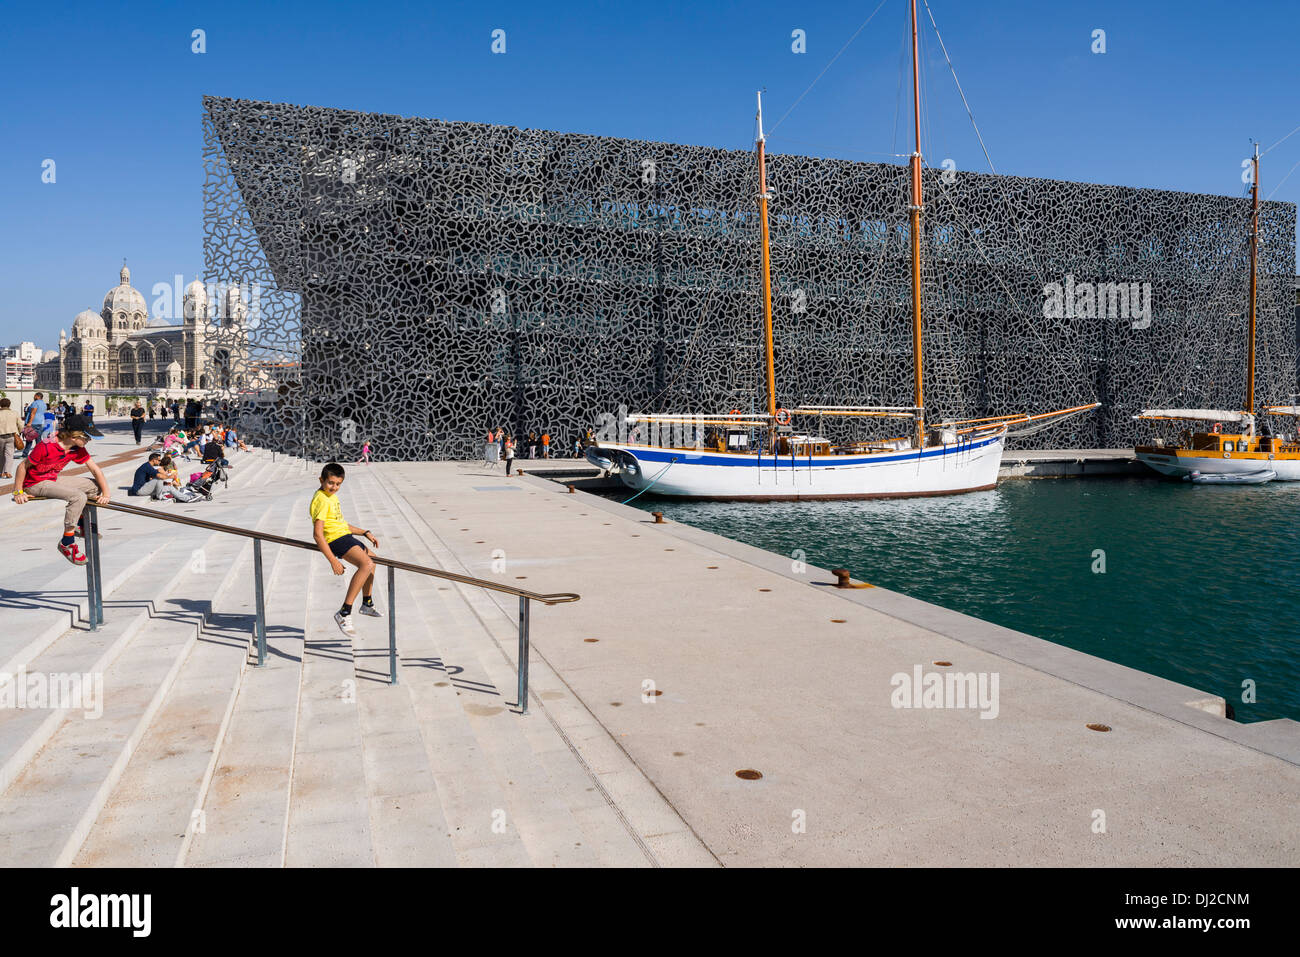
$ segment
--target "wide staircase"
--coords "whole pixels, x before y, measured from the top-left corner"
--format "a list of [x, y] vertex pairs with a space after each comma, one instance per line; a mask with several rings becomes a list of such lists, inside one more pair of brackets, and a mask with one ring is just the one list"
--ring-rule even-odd
[[[263, 546], [268, 663], [258, 668], [252, 643], [255, 609], [252, 539], [100, 508], [104, 624], [89, 630], [85, 572], [56, 554], [62, 505], [48, 501], [15, 506], [6, 499], [0, 510], [0, 538], [9, 561], [0, 581], [0, 673], [102, 676], [102, 700], [60, 709], [29, 699], [25, 708], [0, 708], [0, 864], [15, 866], [475, 866], [651, 866], [658, 863], [568, 739], [543, 713], [518, 714], [511, 614], [470, 586], [397, 571], [398, 684], [390, 684], [387, 620], [354, 615], [357, 637], [344, 637], [332, 620], [348, 579], [334, 577], [320, 554], [274, 543]], [[319, 466], [259, 451], [237, 455], [229, 484], [210, 502], [150, 505], [160, 511], [309, 540], [308, 506]], [[375, 471], [351, 468], [341, 494], [349, 520], [375, 528], [383, 555], [433, 567], [446, 558]], [[375, 603], [389, 616], [386, 569], [378, 570]], [[114, 487], [122, 487], [136, 462], [108, 469]]]

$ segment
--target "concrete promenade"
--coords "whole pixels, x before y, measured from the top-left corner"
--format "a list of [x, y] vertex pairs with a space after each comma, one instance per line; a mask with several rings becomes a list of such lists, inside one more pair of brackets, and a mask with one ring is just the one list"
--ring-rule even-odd
[[[387, 620], [356, 617], [357, 638], [344, 638], [330, 620], [345, 587], [318, 554], [266, 546], [268, 666], [253, 667], [251, 542], [122, 513], [103, 512], [105, 627], [86, 631], [84, 575], [53, 553], [59, 506], [0, 501], [0, 542], [10, 560], [0, 578], [0, 671], [101, 676], [100, 706], [0, 708], [0, 864], [37, 866], [351, 866], [1288, 865], [1300, 860], [1300, 724], [1286, 720], [1244, 725], [1223, 719], [1221, 699], [878, 588], [834, 589], [830, 573], [672, 522], [531, 474], [518, 478], [466, 462], [351, 466], [341, 494], [347, 519], [376, 532], [384, 555], [542, 591], [579, 591], [580, 603], [532, 608], [531, 713], [520, 716], [515, 699], [516, 599], [493, 591], [397, 573], [399, 685], [388, 685]], [[237, 456], [231, 484], [211, 503], [154, 507], [307, 539], [306, 507], [320, 466], [257, 452]], [[898, 677], [967, 672], [997, 694], [961, 707], [899, 707]], [[538, 474], [585, 467], [579, 460], [516, 461]], [[109, 471], [119, 487], [136, 464], [132, 458]], [[106, 456], [122, 442], [116, 431], [95, 450]], [[376, 603], [391, 615], [382, 578]]]
[[[578, 589], [584, 600], [535, 614], [534, 647], [719, 859], [728, 865], [823, 864], [1286, 865], [1300, 859], [1300, 822], [1292, 812], [1300, 790], [1300, 725], [1287, 720], [1245, 726], [1225, 720], [1216, 697], [881, 589], [835, 590], [825, 569], [795, 570], [789, 560], [679, 524], [655, 525], [647, 513], [531, 476], [504, 482], [480, 467], [448, 464], [390, 464], [381, 470], [445, 550], [442, 558], [482, 577], [491, 574], [491, 551], [504, 548], [511, 572], [539, 590]], [[999, 714], [986, 720], [974, 709], [895, 709], [891, 678], [921, 670], [999, 673]], [[523, 462], [524, 470], [565, 468], [565, 462]], [[742, 768], [762, 771], [758, 782], [736, 778]], [[1093, 833], [1097, 810], [1105, 813], [1106, 833]], [[643, 698], [646, 680], [661, 694]]]

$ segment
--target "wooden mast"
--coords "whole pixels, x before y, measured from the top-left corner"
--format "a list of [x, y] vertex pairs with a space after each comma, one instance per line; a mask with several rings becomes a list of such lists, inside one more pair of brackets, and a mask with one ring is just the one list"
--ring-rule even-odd
[[924, 426], [922, 369], [923, 360], [922, 343], [921, 270], [920, 258], [922, 199], [919, 82], [918, 45], [916, 0], [911, 0], [912, 48], [915, 136], [915, 150], [911, 157], [912, 197], [910, 208], [911, 236], [914, 373], [914, 402], [916, 413], [915, 447], [922, 448], [924, 444]]
[[1259, 201], [1258, 194], [1259, 160], [1258, 144], [1255, 144], [1255, 153], [1253, 159], [1252, 184], [1252, 211], [1250, 253], [1249, 306], [1248, 359], [1246, 405], [1245, 411], [1253, 416], [1255, 412], [1255, 362], [1256, 340], [1256, 315]]
[[762, 271], [767, 383], [767, 412], [770, 422], [775, 423], [776, 408], [771, 293], [769, 236], [768, 225], [768, 195], [765, 176], [765, 140], [762, 123], [761, 102], [761, 91], [757, 95], [758, 108], [757, 119], [757, 148], [759, 183], [758, 199], [762, 237]]

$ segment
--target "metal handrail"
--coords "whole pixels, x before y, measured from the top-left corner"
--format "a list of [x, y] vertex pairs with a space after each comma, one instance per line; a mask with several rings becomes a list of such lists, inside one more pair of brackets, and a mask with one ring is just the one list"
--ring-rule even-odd
[[[103, 508], [153, 519], [191, 526], [252, 539], [254, 544], [255, 632], [259, 668], [266, 664], [266, 627], [263, 568], [261, 545], [263, 541], [314, 551], [320, 550], [317, 544], [264, 532], [113, 502], [98, 504], [91, 501], [84, 507], [82, 523], [85, 530], [87, 586], [90, 631], [96, 630], [103, 622], [103, 592], [99, 542], [89, 530], [97, 527], [97, 508]], [[388, 567], [388, 606], [390, 657], [390, 685], [397, 684], [395, 573], [397, 569], [514, 595], [519, 598], [517, 676], [520, 714], [527, 714], [530, 601], [539, 601], [548, 605], [577, 601], [581, 597], [575, 593], [542, 594], [510, 586], [388, 558], [371, 553], [372, 562]]]
[[[194, 526], [314, 551], [320, 551], [316, 543], [204, 520], [162, 513], [157, 510], [111, 502], [96, 506], [155, 519]], [[494, 590], [542, 602], [549, 605], [577, 601], [581, 597], [575, 593], [541, 594], [490, 581], [457, 574], [388, 558], [372, 553], [372, 561], [395, 568]]]

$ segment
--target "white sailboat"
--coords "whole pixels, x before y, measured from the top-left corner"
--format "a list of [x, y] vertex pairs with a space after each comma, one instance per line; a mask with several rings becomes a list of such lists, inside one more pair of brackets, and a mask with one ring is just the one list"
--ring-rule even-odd
[[[768, 205], [761, 93], [758, 98], [756, 152], [758, 162], [767, 389], [765, 414], [743, 415], [736, 409], [724, 415], [629, 414], [624, 424], [634, 429], [631, 439], [599, 440], [587, 449], [588, 461], [618, 474], [626, 487], [665, 496], [728, 500], [858, 499], [942, 495], [992, 489], [995, 485], [1008, 430], [1033, 431], [1061, 418], [1095, 409], [1099, 402], [1039, 415], [1016, 414], [933, 424], [926, 421], [922, 377], [921, 219], [923, 210], [916, 2], [912, 0], [912, 61], [916, 150], [911, 156], [911, 201], [910, 206], [914, 379], [914, 405], [907, 407], [778, 407], [773, 348]], [[794, 421], [820, 423], [825, 417], [896, 418], [910, 424], [910, 436], [842, 445], [815, 434], [795, 430]], [[680, 441], [655, 442], [654, 437], [666, 432]], [[638, 441], [637, 429], [651, 433], [648, 441]], [[689, 430], [693, 438], [683, 440], [682, 429]]]

